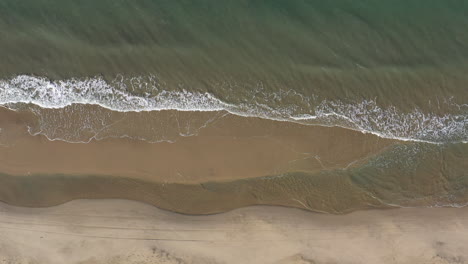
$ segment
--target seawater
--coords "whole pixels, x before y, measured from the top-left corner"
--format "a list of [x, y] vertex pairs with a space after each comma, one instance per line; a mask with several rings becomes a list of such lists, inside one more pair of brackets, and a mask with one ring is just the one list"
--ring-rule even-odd
[[[308, 0], [210, 0], [190, 1], [141, 0], [137, 1], [105, 0], [60, 1], [56, 0], [2, 0], [0, 6], [0, 105], [16, 111], [30, 113], [37, 118], [28, 131], [34, 135], [43, 134], [49, 139], [84, 143], [109, 137], [127, 137], [148, 142], [173, 141], [175, 132], [180, 136], [196, 136], [199, 130], [227, 114], [300, 123], [306, 125], [338, 126], [405, 142], [373, 157], [364, 165], [341, 172], [326, 172], [335, 175], [347, 174], [352, 181], [385, 203], [404, 205], [466, 204], [468, 149], [468, 2], [455, 0], [400, 0], [388, 1], [366, 0], [336, 0], [330, 1]], [[146, 124], [145, 131], [133, 132], [131, 125], [106, 132], [115, 121], [115, 113], [142, 113], [138, 124]], [[175, 111], [174, 120], [160, 122], [162, 111]], [[158, 127], [169, 123], [178, 126], [176, 130]], [[194, 112], [184, 116], [182, 127], [177, 113]], [[310, 183], [310, 174], [300, 179]], [[2, 127], [0, 134], [9, 132]]]
[[390, 138], [438, 143], [467, 141], [468, 105], [467, 71], [468, 41], [468, 5], [462, 1], [394, 1], [388, 2], [369, 0], [360, 1], [338, 0], [324, 2], [316, 0], [270, 1], [217, 1], [213, 0], [191, 1], [112, 1], [108, 0], [71, 2], [43, 0], [7, 1], [0, 2], [1, 59], [0, 68], [0, 103], [5, 106], [14, 103], [34, 104], [44, 108], [63, 108], [72, 104], [98, 105], [116, 111], [157, 111], [171, 109], [182, 111], [227, 111], [233, 114], [318, 125], [341, 126]]
[[[224, 111], [234, 114], [249, 117], [258, 117], [275, 120], [295, 122], [312, 125], [339, 126], [375, 134], [382, 137], [402, 140], [435, 143], [468, 141], [467, 125], [468, 115], [468, 105], [459, 105], [449, 100], [438, 103], [451, 112], [441, 114], [415, 108], [408, 112], [401, 111], [396, 106], [381, 107], [374, 99], [364, 100], [352, 103], [345, 103], [339, 100], [331, 101], [310, 99], [295, 90], [291, 90], [284, 94], [262, 93], [257, 90], [253, 90], [243, 98], [236, 98], [244, 103], [224, 101], [207, 92], [192, 91], [184, 89], [168, 91], [161, 86], [156, 77], [142, 77], [126, 79], [121, 78], [108, 82], [101, 78], [75, 79], [51, 81], [44, 78], [25, 75], [21, 75], [8, 80], [0, 80], [0, 103], [12, 109], [18, 108], [18, 105], [32, 104], [46, 109], [59, 109], [78, 104], [85, 105], [95, 105], [118, 112], [133, 112], [169, 110], [202, 112], [207, 111], [215, 112]], [[94, 112], [81, 108], [81, 115], [91, 119], [104, 118]], [[296, 100], [308, 106], [295, 104]]]

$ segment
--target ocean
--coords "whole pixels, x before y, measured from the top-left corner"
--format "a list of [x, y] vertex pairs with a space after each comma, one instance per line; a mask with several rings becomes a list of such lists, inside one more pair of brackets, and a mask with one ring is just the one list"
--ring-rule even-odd
[[[102, 144], [98, 141], [128, 140], [156, 148], [158, 144], [176, 144], [189, 138], [220, 137], [271, 137], [282, 142], [293, 142], [298, 125], [315, 132], [317, 127], [327, 127], [328, 135], [300, 153], [312, 153], [319, 147], [321, 152], [299, 166], [288, 167], [280, 172], [263, 170], [247, 180], [230, 178], [230, 188], [214, 184], [214, 192], [239, 187], [246, 196], [252, 188], [256, 198], [246, 198], [238, 205], [275, 204], [303, 207], [304, 203], [286, 203], [291, 192], [306, 201], [311, 210], [338, 212], [364, 207], [373, 199], [372, 206], [464, 206], [468, 201], [468, 35], [468, 2], [452, 0], [403, 1], [351, 0], [318, 1], [310, 0], [165, 1], [161, 0], [109, 1], [1, 0], [0, 8], [0, 103], [8, 112], [0, 123], [0, 145], [13, 149], [19, 137], [41, 137], [50, 142], [60, 141], [64, 144]], [[298, 140], [305, 146], [318, 137], [302, 134]], [[348, 206], [346, 196], [333, 200], [342, 191], [358, 198]], [[207, 212], [236, 208], [236, 203], [205, 210]], [[340, 136], [354, 144], [335, 148], [335, 144], [344, 144]], [[171, 170], [165, 177], [171, 182], [178, 173]], [[70, 171], [57, 169], [47, 174], [65, 174]], [[344, 162], [335, 157], [353, 152]], [[270, 130], [254, 126], [262, 121]], [[330, 156], [329, 165], [321, 158], [324, 154]], [[343, 189], [335, 189], [333, 183], [343, 184]], [[361, 145], [366, 147], [363, 153], [356, 154]], [[18, 127], [23, 127], [27, 135], [19, 133]], [[211, 157], [199, 162], [210, 164]], [[14, 203], [12, 196], [3, 199]], [[131, 199], [141, 200], [136, 193]], [[235, 151], [227, 146], [225, 152]], [[226, 119], [227, 126], [219, 126]], [[83, 196], [78, 194], [65, 200]], [[248, 145], [242, 151], [250, 152]], [[93, 174], [92, 169], [83, 174]]]

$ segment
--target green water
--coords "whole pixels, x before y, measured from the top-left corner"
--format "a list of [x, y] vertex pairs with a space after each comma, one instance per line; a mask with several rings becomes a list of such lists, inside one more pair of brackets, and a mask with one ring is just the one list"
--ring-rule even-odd
[[[182, 84], [190, 89], [208, 91], [223, 99], [234, 101], [248, 90], [254, 89], [261, 83], [269, 92], [292, 89], [308, 96], [315, 95], [329, 100], [338, 99], [354, 100], [377, 98], [382, 105], [417, 106], [429, 109], [428, 101], [442, 100], [454, 96], [455, 103], [462, 104], [468, 102], [468, 94], [465, 88], [468, 52], [468, 2], [454, 0], [404, 1], [350, 0], [316, 1], [312, 0], [226, 1], [205, 0], [199, 1], [166, 1], [158, 0], [118, 1], [112, 0], [82, 1], [27, 0], [23, 1], [1, 0], [0, 5], [0, 47], [1, 53], [0, 76], [9, 77], [22, 73], [46, 76], [54, 79], [102, 75], [111, 78], [118, 74], [137, 76], [155, 74], [168, 84], [168, 90]], [[226, 92], [228, 85], [235, 88]]]
[[[283, 1], [277, 0], [261, 1], [255, 0], [217, 1], [213, 0], [191, 1], [184, 0], [172, 1], [154, 0], [120, 1], [110, 0], [88, 1], [26, 0], [22, 1], [2, 0], [0, 4], [0, 78], [8, 80], [22, 74], [48, 78], [52, 81], [101, 77], [111, 83], [117, 80], [125, 85], [119, 88], [133, 96], [148, 97], [164, 91], [183, 91], [207, 93], [235, 108], [226, 110], [234, 113], [284, 119], [295, 117], [337, 114], [342, 120], [318, 120], [321, 124], [337, 125], [384, 134], [389, 131], [386, 136], [433, 141], [467, 141], [468, 84], [468, 3], [464, 1], [417, 1], [339, 0], [329, 1], [301, 0]], [[126, 110], [136, 108], [118, 108], [114, 102], [102, 102], [102, 94], [92, 96], [93, 101], [112, 109]], [[4, 96], [0, 103], [17, 102], [19, 97]], [[130, 79], [136, 76], [143, 78], [144, 85], [134, 85]], [[46, 97], [58, 97], [45, 85], [42, 89]], [[29, 94], [23, 102], [35, 102], [34, 94]], [[90, 98], [69, 102], [82, 103]], [[15, 83], [4, 89], [17, 88]], [[50, 104], [40, 100], [41, 107]], [[188, 109], [201, 109], [196, 105]], [[68, 87], [56, 90], [76, 89]], [[51, 107], [63, 107], [60, 103]], [[159, 109], [150, 107], [143, 110]]]

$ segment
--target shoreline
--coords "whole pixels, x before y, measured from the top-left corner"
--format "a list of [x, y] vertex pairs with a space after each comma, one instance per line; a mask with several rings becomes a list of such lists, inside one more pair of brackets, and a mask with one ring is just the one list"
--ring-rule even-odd
[[[57, 129], [60, 133], [62, 126], [72, 130], [81, 124], [81, 111], [60, 113], [44, 111], [41, 116], [51, 122], [50, 127], [41, 127], [30, 114], [0, 109], [0, 142], [7, 145], [0, 145], [0, 200], [16, 205], [49, 206], [80, 198], [124, 198], [148, 203], [164, 209], [191, 214], [208, 214], [253, 205], [276, 205], [303, 208], [313, 211], [340, 213], [375, 207], [385, 207], [392, 204], [403, 206], [419, 206], [468, 202], [468, 195], [463, 188], [468, 186], [466, 144], [454, 144], [441, 147], [432, 144], [412, 143], [383, 139], [376, 136], [337, 127], [310, 126], [229, 115], [214, 116], [210, 113], [183, 113], [170, 111], [137, 115], [110, 113], [103, 122], [104, 127], [113, 126], [110, 131], [101, 132], [103, 136], [121, 129], [130, 129], [134, 134], [171, 135], [177, 139], [172, 143], [165, 142], [152, 144], [128, 139], [108, 139], [82, 144], [75, 144], [58, 141], [50, 141], [42, 135], [31, 136], [27, 129]], [[181, 131], [197, 134], [193, 136], [180, 136]], [[97, 107], [96, 114], [104, 114]]]
[[59, 205], [79, 199], [125, 199], [140, 202], [176, 213], [191, 215], [207, 215], [223, 213], [240, 208], [258, 205], [282, 206], [302, 209], [314, 212], [341, 214], [372, 208], [386, 208], [390, 207], [368, 194], [366, 189], [355, 186], [350, 181], [348, 175], [316, 175], [304, 173], [291, 173], [291, 175], [280, 177], [264, 177], [223, 182], [206, 182], [195, 184], [152, 182], [135, 179], [112, 176], [43, 175], [13, 176], [0, 174], [0, 201], [13, 206], [20, 206], [34, 208], [45, 208]]

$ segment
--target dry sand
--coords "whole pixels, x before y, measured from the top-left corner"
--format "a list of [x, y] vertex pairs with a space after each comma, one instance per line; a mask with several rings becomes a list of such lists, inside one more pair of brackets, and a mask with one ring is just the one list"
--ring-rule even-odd
[[313, 213], [290, 208], [258, 206], [239, 209], [223, 214], [207, 216], [187, 216], [164, 211], [145, 204], [123, 200], [78, 200], [60, 206], [42, 209], [12, 207], [4, 204], [0, 204], [0, 263], [90, 264], [107, 263], [117, 264], [136, 263], [215, 263], [334, 264], [431, 264], [468, 263], [468, 209], [441, 208], [400, 209], [360, 211], [345, 215], [329, 215]]

